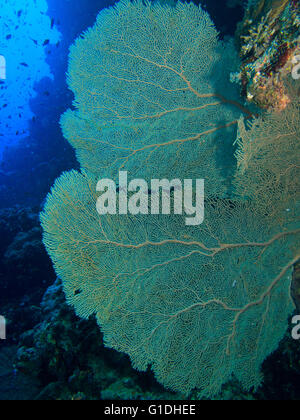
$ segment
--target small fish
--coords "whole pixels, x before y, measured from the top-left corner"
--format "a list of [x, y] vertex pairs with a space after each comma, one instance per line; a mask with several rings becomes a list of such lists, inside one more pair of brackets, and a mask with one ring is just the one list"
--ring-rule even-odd
[[19, 10], [17, 14], [18, 17], [20, 17], [22, 13], [22, 10]]
[[23, 62], [19, 64], [23, 66], [25, 67], [29, 67], [27, 63]]
[[51, 20], [51, 29], [53, 29], [55, 21], [55, 20], [53, 17]]
[[49, 44], [50, 42], [50, 40], [48, 39], [44, 41], [43, 46], [45, 46]]
[[12, 38], [12, 35], [10, 34], [6, 36], [6, 40], [8, 40]]

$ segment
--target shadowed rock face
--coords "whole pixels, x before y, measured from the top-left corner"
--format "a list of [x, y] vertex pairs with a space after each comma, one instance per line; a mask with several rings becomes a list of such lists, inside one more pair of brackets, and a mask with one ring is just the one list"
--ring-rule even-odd
[[41, 288], [47, 287], [55, 278], [51, 264], [42, 244], [42, 234], [39, 222], [38, 209], [26, 208], [16, 206], [12, 208], [4, 209], [0, 212], [0, 235], [1, 239], [0, 250], [0, 304], [10, 299], [17, 299], [28, 293], [36, 292]]
[[16, 370], [14, 365], [16, 358], [17, 349], [13, 346], [4, 346], [0, 345], [0, 401], [4, 401], [11, 400], [17, 401], [32, 400], [35, 396], [38, 391], [37, 383], [32, 376], [27, 376]]
[[294, 57], [298, 55], [300, 50], [299, 35], [299, 16], [300, 10], [298, 1], [280, 0], [259, 0], [249, 2], [244, 19], [238, 26], [236, 37], [239, 46], [242, 63], [239, 77], [242, 87], [243, 95], [251, 102], [264, 109], [281, 111], [292, 101], [288, 93], [288, 83], [286, 79], [290, 78]]
[[291, 288], [292, 296], [298, 312], [300, 313], [300, 262], [297, 264], [296, 264], [293, 275], [293, 279]]

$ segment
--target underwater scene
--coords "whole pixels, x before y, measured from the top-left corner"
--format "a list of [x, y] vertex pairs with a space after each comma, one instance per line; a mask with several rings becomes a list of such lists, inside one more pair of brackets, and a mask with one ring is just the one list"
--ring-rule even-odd
[[0, 0], [0, 400], [51, 400], [100, 401], [103, 414], [134, 417], [146, 415], [197, 415], [202, 400], [300, 400], [300, 1], [291, 0]]

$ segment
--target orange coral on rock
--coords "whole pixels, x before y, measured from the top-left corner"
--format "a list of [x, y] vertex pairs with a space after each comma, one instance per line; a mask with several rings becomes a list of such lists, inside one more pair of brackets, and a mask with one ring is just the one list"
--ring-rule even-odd
[[291, 102], [287, 92], [285, 79], [287, 75], [291, 75], [293, 58], [300, 49], [299, 24], [299, 6], [298, 1], [291, 2], [287, 0], [262, 0], [256, 1], [249, 1], [244, 20], [239, 26], [236, 35], [240, 50], [240, 54], [242, 61], [241, 71], [239, 76], [242, 86], [243, 95], [250, 101], [264, 109], [282, 111]]

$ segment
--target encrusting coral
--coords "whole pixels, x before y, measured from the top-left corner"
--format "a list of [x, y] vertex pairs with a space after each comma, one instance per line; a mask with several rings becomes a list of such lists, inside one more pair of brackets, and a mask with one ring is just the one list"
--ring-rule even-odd
[[[71, 171], [58, 178], [48, 198], [41, 219], [44, 230], [44, 242], [62, 281], [67, 300], [84, 319], [94, 314], [104, 334], [105, 344], [129, 355], [135, 368], [145, 371], [150, 364], [156, 376], [165, 387], [185, 393], [198, 388], [200, 397], [211, 397], [220, 391], [222, 385], [234, 375], [245, 389], [257, 388], [261, 381], [260, 364], [278, 345], [285, 332], [288, 318], [293, 309], [290, 293], [292, 267], [300, 257], [299, 236], [299, 203], [293, 182], [299, 178], [299, 103], [287, 108], [283, 121], [270, 128], [277, 116], [255, 119], [247, 131], [239, 115], [252, 116], [238, 101], [238, 96], [228, 80], [235, 66], [233, 45], [221, 43], [209, 16], [195, 5], [178, 3], [174, 8], [139, 1], [123, 1], [99, 14], [96, 25], [79, 38], [71, 50], [68, 82], [75, 95], [75, 111], [68, 110], [61, 120], [65, 136], [76, 150], [82, 172]], [[99, 215], [96, 211], [96, 182], [103, 177], [116, 180], [120, 169], [129, 171], [131, 176], [149, 180], [155, 178], [206, 178], [205, 220], [201, 226], [186, 227], [182, 215]], [[233, 144], [237, 124], [239, 128], [235, 165]]]
[[294, 63], [293, 62], [294, 57], [300, 54], [300, 38], [299, 34], [300, 22], [299, 1], [279, 0], [249, 0], [244, 19], [238, 28], [236, 35], [239, 46], [242, 63], [240, 72], [237, 76], [241, 83], [244, 96], [250, 101], [264, 109], [281, 111], [290, 103], [291, 99], [284, 79], [291, 74]]

